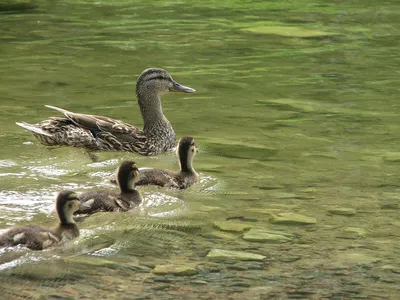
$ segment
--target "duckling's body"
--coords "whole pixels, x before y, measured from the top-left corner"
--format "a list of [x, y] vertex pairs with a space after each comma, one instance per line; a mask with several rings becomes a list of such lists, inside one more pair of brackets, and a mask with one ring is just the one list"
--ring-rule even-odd
[[155, 185], [163, 187], [173, 188], [180, 189], [185, 189], [189, 187], [198, 181], [198, 174], [191, 172], [175, 172], [167, 170], [157, 169], [142, 169], [141, 167], [140, 171], [141, 175], [139, 180], [135, 185]]
[[180, 171], [178, 172], [167, 170], [148, 168], [140, 168], [140, 179], [135, 184], [136, 186], [141, 185], [155, 185], [172, 188], [185, 189], [191, 186], [199, 180], [199, 176], [193, 167], [193, 159], [196, 153], [196, 146], [192, 137], [183, 137], [180, 141], [177, 150], [177, 154], [180, 166]]
[[142, 155], [156, 155], [174, 148], [176, 143], [176, 137], [172, 126], [163, 114], [160, 95], [170, 92], [179, 92], [192, 93], [196, 90], [181, 85], [173, 80], [171, 76], [163, 69], [152, 68], [144, 71], [137, 79], [136, 92], [144, 124], [143, 131], [130, 124], [117, 120], [102, 116], [75, 113], [53, 106], [46, 105], [46, 107], [56, 110], [65, 115], [66, 118], [53, 117], [33, 125], [23, 122], [16, 124], [28, 130], [43, 144], [49, 146], [61, 145], [84, 148], [92, 151], [96, 150], [109, 151], [121, 151], [136, 152]]
[[79, 236], [79, 230], [72, 217], [74, 212], [79, 209], [80, 204], [76, 194], [70, 191], [64, 191], [58, 194], [56, 202], [56, 209], [59, 217], [60, 223], [53, 228], [45, 228], [35, 225], [30, 225], [22, 227], [9, 228], [7, 231], [0, 235], [0, 247], [22, 245], [32, 250], [41, 250], [64, 243], [65, 242], [73, 239]]
[[117, 170], [117, 182], [121, 192], [110, 191], [108, 190], [94, 191], [83, 193], [80, 196], [81, 201], [87, 206], [77, 211], [76, 214], [91, 214], [102, 211], [106, 212], [117, 211], [129, 211], [141, 203], [142, 199], [140, 192], [134, 189], [134, 182], [139, 179], [139, 172], [134, 162], [130, 161], [124, 161]]

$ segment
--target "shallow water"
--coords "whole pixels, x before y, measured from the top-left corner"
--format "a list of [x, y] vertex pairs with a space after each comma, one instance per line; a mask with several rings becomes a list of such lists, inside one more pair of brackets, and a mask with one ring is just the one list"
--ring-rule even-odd
[[[200, 147], [194, 166], [202, 177], [202, 182], [183, 192], [152, 187], [143, 188], [144, 201], [137, 211], [129, 214], [97, 214], [80, 223], [81, 237], [67, 246], [37, 253], [19, 249], [3, 249], [0, 258], [0, 285], [7, 298], [64, 298], [210, 299], [329, 298], [396, 299], [400, 296], [399, 211], [400, 153], [398, 149], [398, 64], [400, 3], [394, 1], [337, 1], [333, 2], [313, 1], [202, 1], [195, 4], [188, 1], [81, 1], [7, 1], [0, 8], [0, 79], [0, 146], [0, 228], [29, 223], [51, 224], [55, 222], [53, 199], [60, 189], [72, 189], [80, 192], [109, 185], [106, 180], [123, 159], [134, 159], [138, 165], [175, 169], [177, 162], [173, 152], [150, 158], [128, 153], [99, 153], [99, 162], [93, 163], [82, 150], [67, 148], [46, 148], [14, 123], [20, 121], [34, 123], [58, 113], [43, 107], [47, 104], [78, 112], [105, 115], [129, 122], [139, 127], [143, 124], [134, 94], [136, 78], [146, 67], [165, 67], [178, 82], [196, 89], [196, 94], [176, 94], [163, 96], [164, 113], [173, 125], [178, 137], [192, 135]], [[263, 255], [264, 259], [249, 262], [236, 259], [217, 261], [206, 257], [212, 249], [233, 250]], [[281, 213], [294, 213], [313, 218], [316, 224], [296, 225], [273, 223]], [[245, 237], [251, 227], [254, 232], [277, 231], [290, 240], [254, 242]], [[157, 271], [163, 265], [193, 267], [195, 274], [178, 276]]]

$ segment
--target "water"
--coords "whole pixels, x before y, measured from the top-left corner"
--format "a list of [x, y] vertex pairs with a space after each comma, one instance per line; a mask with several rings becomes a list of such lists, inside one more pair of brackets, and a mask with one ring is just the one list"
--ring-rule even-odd
[[[82, 150], [67, 148], [45, 148], [14, 122], [21, 121], [33, 123], [58, 114], [43, 106], [49, 104], [77, 112], [105, 115], [129, 122], [139, 127], [143, 124], [134, 94], [136, 77], [147, 67], [165, 67], [178, 82], [196, 89], [198, 93], [166, 95], [163, 99], [164, 113], [173, 125], [178, 137], [191, 134], [200, 148], [194, 164], [203, 180], [184, 192], [148, 187], [141, 189], [146, 199], [136, 212], [129, 214], [98, 214], [80, 222], [81, 238], [65, 247], [37, 253], [22, 249], [2, 250], [0, 280], [3, 292], [8, 298], [38, 297], [116, 297], [160, 299], [217, 299], [318, 298], [399, 298], [399, 171], [400, 153], [398, 149], [398, 46], [400, 4], [396, 1], [353, 1], [349, 2], [295, 1], [203, 1], [196, 3], [185, 1], [80, 1], [7, 1], [1, 6], [0, 49], [0, 118], [1, 122], [0, 151], [0, 228], [29, 223], [54, 224], [53, 199], [59, 190], [69, 188], [79, 192], [107, 185], [107, 178], [123, 159], [134, 159], [138, 165], [174, 169], [178, 166], [173, 152], [151, 158], [128, 153], [99, 153], [99, 163], [92, 163]], [[243, 232], [222, 231], [220, 222], [227, 221], [262, 230], [276, 230], [291, 236], [290, 243], [251, 242], [243, 239]], [[267, 256], [262, 262], [215, 262], [205, 256], [213, 249], [238, 250]], [[283, 225], [272, 223], [270, 217], [282, 213], [295, 213], [316, 219], [315, 225]], [[155, 275], [154, 266], [170, 264], [196, 267], [198, 274], [191, 276]], [[352, 217], [331, 213], [333, 207], [354, 209]]]

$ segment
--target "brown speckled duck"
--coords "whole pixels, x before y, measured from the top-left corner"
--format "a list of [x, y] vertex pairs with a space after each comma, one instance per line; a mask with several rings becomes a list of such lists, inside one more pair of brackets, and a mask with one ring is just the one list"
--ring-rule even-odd
[[141, 203], [142, 199], [140, 192], [135, 189], [134, 186], [135, 182], [139, 179], [139, 171], [136, 165], [133, 161], [124, 161], [119, 167], [117, 171], [117, 180], [120, 190], [119, 192], [105, 190], [86, 192], [80, 195], [81, 202], [87, 205], [74, 213], [77, 214], [85, 214], [89, 215], [101, 211], [107, 212], [116, 211], [128, 211], [132, 209], [136, 206]]
[[143, 131], [130, 124], [117, 120], [102, 116], [74, 113], [57, 107], [46, 105], [46, 107], [56, 110], [63, 114], [65, 118], [52, 117], [33, 125], [23, 122], [17, 122], [16, 124], [30, 131], [42, 144], [50, 146], [63, 145], [84, 148], [90, 151], [100, 150], [105, 151], [123, 151], [134, 152], [147, 156], [160, 154], [174, 148], [176, 144], [176, 137], [172, 126], [163, 113], [160, 96], [169, 92], [177, 92], [192, 93], [196, 90], [177, 83], [165, 70], [157, 68], [150, 68], [142, 72], [137, 81], [136, 88], [136, 93], [144, 124]]
[[66, 241], [71, 240], [79, 236], [79, 230], [73, 219], [73, 213], [79, 209], [80, 203], [76, 193], [71, 191], [61, 191], [56, 200], [56, 209], [59, 219], [59, 223], [56, 227], [48, 229], [35, 225], [30, 225], [22, 227], [16, 227], [8, 229], [7, 231], [0, 235], [0, 247], [23, 245], [32, 250], [41, 250], [61, 244]]
[[199, 180], [199, 176], [193, 167], [193, 160], [197, 150], [193, 137], [183, 137], [179, 142], [176, 152], [179, 160], [180, 171], [176, 172], [167, 170], [150, 168], [140, 168], [140, 179], [135, 184], [136, 186], [141, 185], [155, 185], [172, 188], [185, 189], [191, 186]]

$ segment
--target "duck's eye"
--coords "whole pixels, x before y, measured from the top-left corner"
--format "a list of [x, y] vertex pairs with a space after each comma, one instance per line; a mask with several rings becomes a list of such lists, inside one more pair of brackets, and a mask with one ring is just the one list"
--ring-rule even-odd
[[169, 79], [161, 75], [159, 76], [157, 76], [150, 79], [148, 80], [169, 80]]
[[68, 203], [68, 208], [72, 208], [73, 207], [73, 203], [71, 202]]

